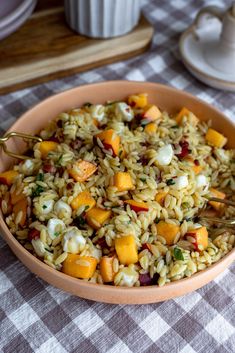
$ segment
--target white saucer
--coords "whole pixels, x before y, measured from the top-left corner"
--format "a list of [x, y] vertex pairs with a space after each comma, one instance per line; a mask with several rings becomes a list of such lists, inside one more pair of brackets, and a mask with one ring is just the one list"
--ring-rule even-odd
[[216, 88], [235, 92], [235, 71], [233, 74], [220, 71], [214, 68], [207, 62], [206, 55], [208, 48], [214, 49], [218, 45], [220, 37], [221, 31], [221, 24], [218, 20], [214, 20], [218, 22], [216, 26], [213, 25], [213, 31], [208, 30], [208, 26], [199, 30], [195, 29], [195, 25], [192, 26], [182, 34], [180, 40], [179, 44], [179, 48], [181, 55], [182, 60], [187, 68], [196, 78], [210, 86]]

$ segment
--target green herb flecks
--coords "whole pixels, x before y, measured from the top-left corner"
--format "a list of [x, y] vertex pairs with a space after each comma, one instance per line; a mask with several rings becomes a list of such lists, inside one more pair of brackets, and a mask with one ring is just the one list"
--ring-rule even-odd
[[177, 125], [175, 125], [170, 127], [173, 129], [178, 129], [180, 127]]
[[154, 221], [155, 224], [158, 224], [160, 222], [160, 218], [156, 218]]
[[144, 184], [146, 182], [146, 178], [140, 178], [140, 179]]
[[176, 247], [175, 247], [173, 251], [173, 254], [176, 260], [180, 260], [184, 261], [184, 257], [181, 249]]
[[176, 182], [172, 179], [168, 179], [166, 182], [166, 183], [168, 186], [176, 184], [174, 183]]
[[88, 205], [86, 205], [84, 209], [85, 212], [87, 210], [91, 207]]
[[47, 209], [47, 206], [45, 205], [42, 206], [43, 209]]
[[187, 202], [183, 202], [182, 204], [182, 208], [185, 209], [190, 208], [190, 204]]
[[54, 232], [54, 236], [57, 237], [60, 235], [60, 232], [56, 231], [58, 232]]
[[36, 177], [36, 181], [44, 181], [44, 174], [43, 173], [39, 173]]
[[75, 223], [77, 227], [82, 227], [86, 224], [86, 220], [85, 219], [82, 215], [75, 218]]
[[36, 197], [41, 195], [40, 194], [44, 191], [44, 188], [42, 186], [38, 185], [36, 187], [32, 192], [32, 197]]

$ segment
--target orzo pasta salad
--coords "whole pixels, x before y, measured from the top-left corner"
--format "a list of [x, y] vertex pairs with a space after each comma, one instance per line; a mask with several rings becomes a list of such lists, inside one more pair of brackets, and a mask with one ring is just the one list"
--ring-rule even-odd
[[122, 101], [108, 102], [104, 105], [87, 103], [82, 106], [60, 114], [39, 133], [43, 141], [28, 146], [28, 159], [15, 165], [13, 169], [0, 173], [0, 192], [1, 208], [10, 231], [27, 250], [53, 268], [66, 274], [86, 281], [124, 286], [162, 285], [192, 275], [216, 262], [231, 250], [235, 243], [235, 233], [233, 229], [211, 221], [203, 222], [197, 217], [201, 209], [211, 217], [229, 219], [235, 216], [235, 208], [218, 202], [208, 200], [211, 196], [234, 200], [235, 182], [234, 178], [235, 164], [234, 151], [226, 148], [227, 137], [210, 127], [210, 121], [201, 123], [194, 114], [184, 107], [175, 115], [171, 115], [148, 102], [147, 94], [135, 94]]

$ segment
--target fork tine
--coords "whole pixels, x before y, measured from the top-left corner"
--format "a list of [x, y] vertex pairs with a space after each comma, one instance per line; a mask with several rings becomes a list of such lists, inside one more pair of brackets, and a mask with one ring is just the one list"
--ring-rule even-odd
[[10, 156], [19, 159], [28, 159], [29, 157], [12, 152], [7, 149], [6, 143], [9, 139], [13, 137], [17, 137], [30, 140], [35, 140], [39, 142], [43, 141], [41, 140], [43, 139], [37, 136], [33, 136], [28, 134], [17, 132], [10, 132], [1, 137], [0, 140], [0, 145], [5, 153]]
[[235, 202], [233, 201], [228, 200], [214, 197], [212, 197], [207, 200], [209, 201], [214, 201], [222, 203], [233, 206], [235, 206]]

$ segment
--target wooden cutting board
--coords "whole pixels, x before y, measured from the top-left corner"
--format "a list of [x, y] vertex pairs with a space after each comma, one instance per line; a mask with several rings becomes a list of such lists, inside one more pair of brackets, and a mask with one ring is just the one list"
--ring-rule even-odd
[[97, 39], [91, 39], [83, 36], [77, 35], [67, 27], [64, 17], [64, 10], [62, 6], [54, 6], [50, 8], [44, 8], [40, 5], [37, 10], [19, 30], [7, 38], [0, 42], [0, 95], [11, 91], [57, 78], [69, 75], [103, 65], [126, 59], [143, 52], [149, 47], [153, 33], [153, 28], [143, 16], [135, 29], [125, 36], [105, 40]]

